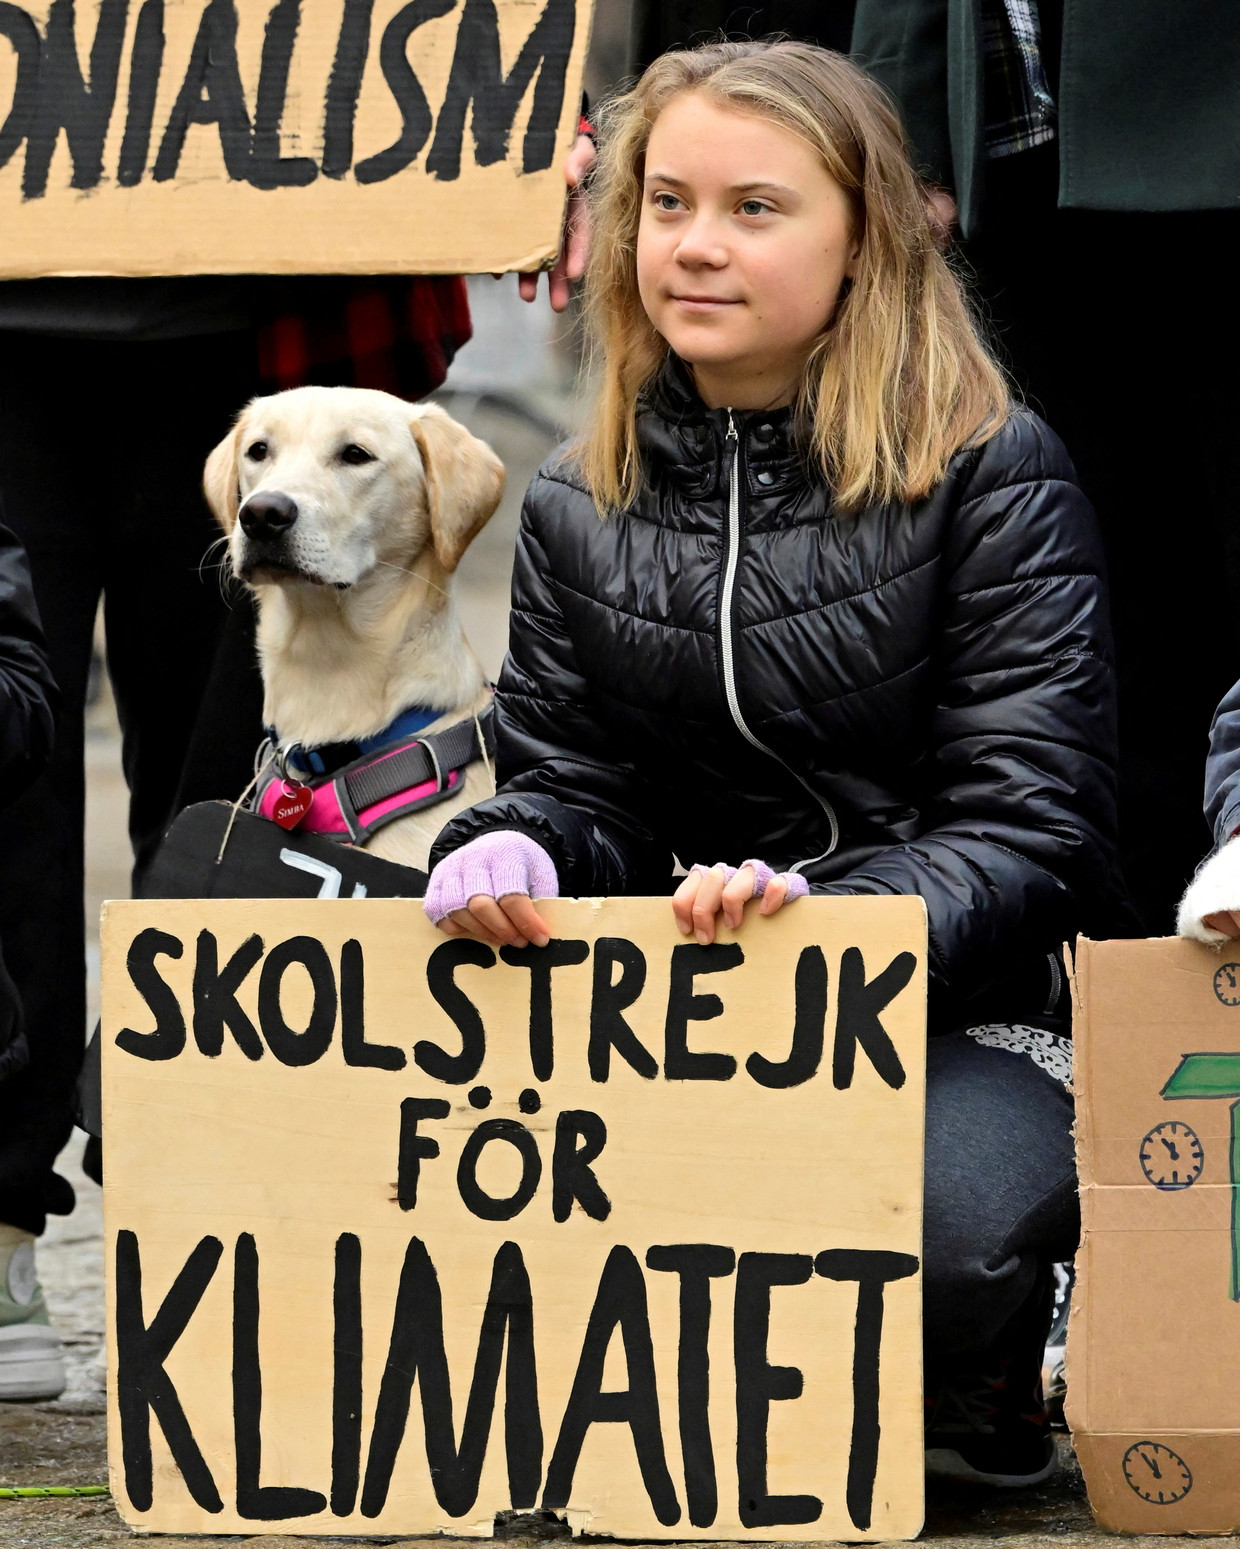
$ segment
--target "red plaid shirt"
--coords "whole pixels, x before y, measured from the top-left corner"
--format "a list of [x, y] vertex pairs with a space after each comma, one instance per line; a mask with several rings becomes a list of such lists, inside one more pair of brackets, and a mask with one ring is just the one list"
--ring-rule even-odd
[[441, 385], [454, 354], [472, 335], [465, 280], [458, 276], [414, 277], [376, 277], [341, 281], [327, 292], [332, 303], [309, 313], [292, 312], [276, 315], [258, 330], [259, 369], [265, 393], [309, 384], [353, 386], [380, 389], [408, 399], [418, 399]]

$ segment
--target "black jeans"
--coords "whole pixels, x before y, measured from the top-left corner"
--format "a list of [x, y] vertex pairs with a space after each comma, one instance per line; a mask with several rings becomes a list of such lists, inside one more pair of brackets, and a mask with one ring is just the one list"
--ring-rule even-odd
[[1074, 1100], [1064, 1086], [1025, 1054], [983, 1045], [961, 1031], [930, 1039], [928, 1048], [923, 1269], [924, 1327], [928, 1377], [943, 1377], [985, 1358], [1003, 1328], [1038, 1289], [1039, 1280], [1053, 1262], [1072, 1258], [1079, 1235], [1079, 1208], [1072, 1129]]
[[[35, 589], [63, 702], [51, 768], [3, 818], [0, 843], [0, 940], [24, 1003], [31, 1053], [28, 1070], [0, 1086], [0, 1221], [40, 1233], [47, 1213], [72, 1209], [73, 1191], [51, 1168], [71, 1129], [72, 1097], [85, 1039], [85, 936], [83, 910], [83, 715], [93, 627], [100, 595], [104, 599], [109, 666], [123, 734], [123, 764], [130, 791], [129, 831], [138, 871], [149, 860], [170, 818], [228, 607], [217, 570], [202, 563], [217, 533], [200, 491], [204, 459], [257, 385], [254, 337], [239, 333], [166, 342], [100, 342], [0, 334], [0, 487], [6, 520], [29, 550]], [[254, 702], [237, 708], [231, 744], [214, 749], [219, 796], [240, 793], [259, 734]]]
[[989, 162], [982, 232], [963, 249], [977, 276], [987, 319], [1022, 391], [1064, 440], [1099, 515], [1108, 557], [1118, 670], [1120, 843], [1123, 871], [1148, 934], [1173, 932], [1175, 904], [1212, 840], [1202, 818], [1203, 769], [1213, 708], [1240, 675], [1240, 463], [1233, 449], [1240, 415], [1240, 292], [1234, 276], [1240, 241], [1240, 210], [1147, 214], [1057, 209], [1058, 145]]

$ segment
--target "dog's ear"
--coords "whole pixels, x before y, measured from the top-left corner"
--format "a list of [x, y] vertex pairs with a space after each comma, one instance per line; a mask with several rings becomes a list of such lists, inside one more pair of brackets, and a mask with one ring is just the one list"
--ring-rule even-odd
[[493, 451], [437, 406], [427, 404], [411, 418], [411, 429], [422, 459], [426, 482], [432, 541], [438, 559], [445, 569], [453, 572], [474, 537], [494, 513], [504, 490], [505, 468]]
[[212, 513], [226, 534], [231, 532], [237, 520], [239, 504], [238, 462], [245, 410], [243, 411], [233, 428], [208, 456], [204, 469], [203, 486], [205, 496]]

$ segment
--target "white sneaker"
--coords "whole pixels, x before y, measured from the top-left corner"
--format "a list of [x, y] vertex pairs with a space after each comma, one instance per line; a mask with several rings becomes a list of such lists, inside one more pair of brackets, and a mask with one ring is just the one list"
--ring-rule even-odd
[[0, 1223], [0, 1401], [51, 1400], [59, 1396], [67, 1385], [62, 1340], [49, 1323], [46, 1303], [36, 1272], [33, 1235], [20, 1229]]

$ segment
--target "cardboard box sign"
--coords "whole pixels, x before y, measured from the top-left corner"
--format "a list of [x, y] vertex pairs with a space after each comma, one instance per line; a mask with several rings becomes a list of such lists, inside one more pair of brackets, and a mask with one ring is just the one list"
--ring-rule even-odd
[[1240, 950], [1170, 940], [1080, 942], [1076, 962], [1076, 1064], [1077, 1138], [1084, 1231], [1068, 1339], [1068, 1415], [1095, 1514], [1103, 1528], [1134, 1533], [1231, 1533], [1240, 1529], [1240, 984]]
[[435, 932], [413, 900], [111, 903], [105, 909], [103, 1059], [112, 1484], [121, 1513], [134, 1527], [167, 1533], [490, 1533], [496, 1511], [555, 1508], [578, 1530], [637, 1539], [837, 1540], [913, 1537], [922, 1523], [920, 1282], [926, 935], [920, 899], [811, 899], [705, 948], [678, 936], [666, 900], [556, 901], [545, 906], [556, 937], [547, 949], [501, 950]]
[[591, 0], [161, 0], [23, 0], [0, 13], [0, 277], [65, 274], [324, 273], [447, 273], [537, 268], [558, 249], [565, 191], [561, 162], [576, 133]]

